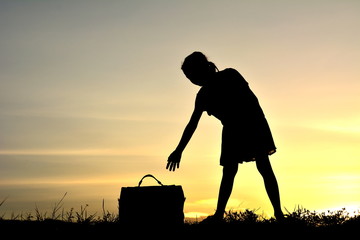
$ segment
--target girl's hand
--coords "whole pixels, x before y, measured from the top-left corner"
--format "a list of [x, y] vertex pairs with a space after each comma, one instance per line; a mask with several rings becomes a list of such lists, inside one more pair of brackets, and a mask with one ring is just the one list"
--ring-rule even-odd
[[179, 168], [181, 157], [181, 152], [174, 150], [176, 151], [172, 152], [168, 158], [168, 163], [167, 161], [166, 169], [168, 169], [170, 171], [175, 171], [176, 168]]

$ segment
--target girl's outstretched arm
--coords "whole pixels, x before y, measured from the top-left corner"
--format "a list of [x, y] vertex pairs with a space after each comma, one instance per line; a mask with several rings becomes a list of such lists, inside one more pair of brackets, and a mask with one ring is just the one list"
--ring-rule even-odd
[[199, 104], [195, 102], [195, 107], [191, 117], [188, 123], [185, 128], [182, 136], [178, 145], [174, 151], [170, 154], [166, 167], [169, 171], [175, 171], [175, 169], [180, 167], [179, 166], [180, 162], [182, 153], [192, 136], [196, 129], [199, 121], [201, 117], [203, 111]]

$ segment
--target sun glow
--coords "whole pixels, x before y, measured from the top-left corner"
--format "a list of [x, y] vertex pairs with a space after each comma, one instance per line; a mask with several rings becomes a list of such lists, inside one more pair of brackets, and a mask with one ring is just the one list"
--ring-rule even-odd
[[[167, 158], [176, 146], [193, 110], [195, 97], [199, 88], [188, 81], [180, 69], [184, 57], [194, 51], [202, 51], [220, 70], [231, 67], [237, 69], [245, 78], [258, 98], [268, 121], [278, 150], [270, 158], [279, 183], [282, 205], [290, 210], [299, 204], [311, 210], [360, 207], [360, 126], [360, 70], [359, 66], [360, 58], [360, 1], [278, 1], [277, 5], [269, 1], [215, 1], [205, 5], [197, 1], [115, 1], [101, 2], [85, 1], [50, 1], [34, 3], [30, 1], [0, 1], [1, 42], [0, 47], [0, 200], [7, 198], [0, 211], [24, 211], [23, 204], [33, 211], [34, 202], [46, 200], [56, 201], [64, 192], [69, 192], [64, 200], [79, 205], [78, 199], [94, 204], [97, 212], [101, 212], [101, 199], [109, 200], [112, 212], [117, 212], [117, 200], [121, 187], [136, 186], [141, 177], [151, 172], [165, 184], [182, 185], [186, 196], [185, 208], [186, 216], [201, 217], [214, 212], [222, 170], [219, 164], [222, 125], [214, 118], [203, 114], [197, 129], [183, 154], [179, 170], [169, 173], [165, 168]], [[271, 204], [255, 164], [240, 165], [228, 209], [250, 208], [272, 214]], [[146, 184], [156, 184], [149, 180]]]

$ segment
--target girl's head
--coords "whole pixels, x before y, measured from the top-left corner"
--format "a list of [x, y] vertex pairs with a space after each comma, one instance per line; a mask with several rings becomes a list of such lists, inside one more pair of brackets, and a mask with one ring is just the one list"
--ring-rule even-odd
[[199, 52], [193, 52], [193, 53], [186, 57], [183, 63], [181, 68], [188, 79], [193, 83], [197, 85], [202, 86], [206, 83], [206, 79], [207, 79], [213, 74], [218, 71], [218, 70], [214, 63], [208, 61], [206, 57], [203, 53]]

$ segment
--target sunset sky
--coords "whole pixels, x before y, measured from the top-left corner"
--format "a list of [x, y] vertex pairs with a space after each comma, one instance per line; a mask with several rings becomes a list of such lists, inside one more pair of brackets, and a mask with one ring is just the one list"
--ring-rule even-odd
[[[214, 213], [222, 171], [219, 161], [222, 125], [219, 121], [204, 114], [192, 139], [184, 152], [180, 168], [174, 173], [165, 170], [167, 158], [176, 146], [193, 109], [195, 96], [199, 88], [188, 81], [180, 69], [183, 59], [194, 51], [201, 51], [221, 69], [233, 67], [243, 75], [258, 98], [271, 128], [278, 151], [270, 158], [279, 183], [283, 209], [293, 210], [298, 204], [310, 210], [338, 209], [343, 207], [360, 209], [360, 0], [313, 0], [291, 1], [286, 0], [210, 1], [191, 0], [117, 1], [20, 1], [0, 0], [0, 201], [7, 199], [0, 209], [0, 216], [4, 214], [33, 212], [36, 206], [40, 211], [47, 212], [67, 192], [64, 202], [64, 210], [88, 205], [88, 211], [100, 213], [103, 199], [107, 210], [116, 213], [121, 187], [135, 186], [144, 174], [152, 173], [165, 184], [182, 185], [186, 198], [184, 210], [187, 216], [202, 216]], [[272, 209], [261, 178], [253, 162], [240, 166], [228, 209], [258, 209], [257, 213], [272, 216]], [[147, 179], [144, 185], [156, 185], [155, 181]]]

